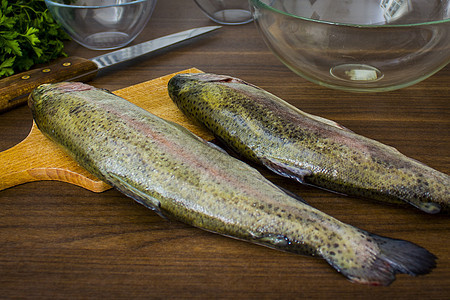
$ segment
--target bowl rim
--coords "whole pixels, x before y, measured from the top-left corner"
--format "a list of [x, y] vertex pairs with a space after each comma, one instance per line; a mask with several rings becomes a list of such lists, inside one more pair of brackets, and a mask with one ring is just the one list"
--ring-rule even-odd
[[319, 20], [300, 16], [296, 15], [274, 8], [268, 4], [264, 3], [260, 0], [249, 0], [253, 6], [262, 7], [280, 14], [291, 17], [299, 19], [318, 23], [331, 25], [346, 26], [358, 28], [379, 28], [384, 27], [382, 28], [395, 27], [403, 27], [420, 26], [438, 24], [450, 22], [450, 18], [439, 20], [425, 22], [421, 22], [404, 24], [360, 24], [341, 22], [336, 22], [323, 20]]
[[100, 8], [117, 7], [130, 5], [139, 3], [144, 2], [155, 2], [158, 0], [134, 0], [129, 2], [123, 3], [112, 4], [104, 5], [73, 5], [56, 2], [52, 0], [44, 0], [46, 4], [48, 3], [53, 6], [68, 8], [92, 9]]

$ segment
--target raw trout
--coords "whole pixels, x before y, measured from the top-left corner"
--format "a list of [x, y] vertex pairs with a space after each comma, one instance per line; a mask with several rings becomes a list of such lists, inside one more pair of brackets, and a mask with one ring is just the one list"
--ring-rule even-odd
[[294, 179], [302, 183], [313, 185], [348, 195], [357, 196], [391, 202], [406, 202], [428, 213], [438, 213], [443, 208], [448, 209], [450, 200], [450, 177], [402, 154], [394, 148], [354, 133], [332, 121], [303, 112], [279, 98], [262, 89], [236, 78], [220, 75], [199, 73], [177, 75], [170, 80], [168, 87], [170, 96], [178, 107], [188, 116], [202, 123], [220, 140], [243, 157], [263, 165], [277, 174]]
[[49, 138], [59, 144], [77, 161], [90, 172], [138, 202], [160, 214], [206, 230], [282, 250], [321, 257], [352, 281], [377, 285], [388, 285], [394, 280], [396, 272], [413, 275], [425, 274], [435, 267], [435, 256], [419, 246], [406, 241], [390, 239], [372, 234], [341, 222], [290, 196], [262, 176], [257, 170], [225, 153], [219, 147], [211, 145], [177, 124], [163, 120], [111, 93], [80, 83], [60, 83], [38, 87], [29, 97], [29, 105], [38, 128]]

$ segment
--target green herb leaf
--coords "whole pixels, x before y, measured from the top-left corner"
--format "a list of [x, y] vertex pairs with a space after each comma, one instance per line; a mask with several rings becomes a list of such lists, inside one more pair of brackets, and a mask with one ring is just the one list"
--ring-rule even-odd
[[61, 56], [66, 56], [63, 41], [69, 39], [68, 35], [63, 31], [59, 24], [54, 21], [43, 0], [17, 0], [13, 1], [1, 0], [0, 9], [0, 77], [9, 76], [15, 73], [27, 70], [39, 63], [46, 63]]
[[13, 74], [14, 72], [12, 68], [14, 62], [14, 58], [12, 57], [7, 59], [0, 64], [0, 76], [8, 76]]

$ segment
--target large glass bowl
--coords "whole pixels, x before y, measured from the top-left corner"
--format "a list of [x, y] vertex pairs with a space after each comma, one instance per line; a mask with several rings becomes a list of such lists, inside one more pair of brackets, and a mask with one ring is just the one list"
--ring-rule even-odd
[[50, 0], [45, 0], [46, 5], [54, 18], [75, 41], [84, 46], [90, 49], [99, 50], [105, 50], [123, 47], [133, 41], [143, 29], [149, 20], [156, 4], [157, 0]]
[[438, 71], [450, 62], [450, 0], [262, 0], [250, 0], [254, 19], [266, 43], [276, 56], [293, 71], [308, 80], [327, 87], [358, 92], [389, 91], [412, 85], [425, 79]]

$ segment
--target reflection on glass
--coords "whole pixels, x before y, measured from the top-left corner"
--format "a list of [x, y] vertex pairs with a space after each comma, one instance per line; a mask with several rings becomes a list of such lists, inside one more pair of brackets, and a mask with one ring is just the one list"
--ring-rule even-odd
[[436, 21], [449, 18], [450, 14], [450, 0], [323, 0], [319, 1], [315, 0], [259, 0], [272, 8], [297, 16], [317, 20], [330, 22], [363, 25], [404, 24], [417, 23]]
[[409, 13], [412, 11], [412, 7], [411, 0], [382, 0], [380, 4], [380, 6], [384, 11], [384, 19], [385, 17], [387, 23], [389, 23], [396, 20]]

